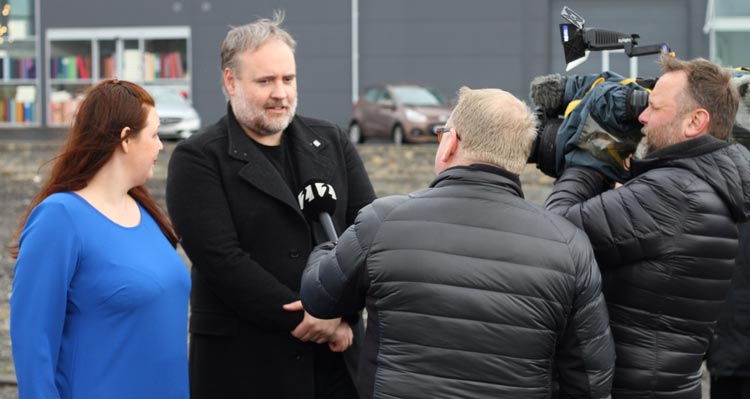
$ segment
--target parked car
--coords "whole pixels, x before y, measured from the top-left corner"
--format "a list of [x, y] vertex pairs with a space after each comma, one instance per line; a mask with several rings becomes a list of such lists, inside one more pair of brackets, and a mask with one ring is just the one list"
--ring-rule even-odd
[[155, 103], [155, 107], [160, 119], [159, 136], [164, 139], [184, 139], [189, 137], [200, 129], [201, 125], [201, 121], [200, 117], [188, 99], [175, 88], [171, 87], [148, 87], [147, 89], [154, 99]]
[[352, 142], [358, 143], [370, 138], [379, 137], [390, 138], [394, 143], [399, 144], [406, 142], [436, 142], [437, 138], [433, 131], [433, 126], [445, 124], [450, 114], [451, 106], [448, 100], [434, 89], [412, 84], [385, 84], [366, 87], [358, 102], [353, 106], [353, 116], [349, 126], [349, 136]]

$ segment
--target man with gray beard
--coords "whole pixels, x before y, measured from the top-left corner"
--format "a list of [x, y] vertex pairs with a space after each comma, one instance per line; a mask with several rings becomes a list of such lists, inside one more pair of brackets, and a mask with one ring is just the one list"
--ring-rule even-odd
[[664, 73], [657, 81], [646, 108], [639, 117], [645, 135], [631, 163], [631, 179], [617, 189], [597, 171], [583, 167], [566, 168], [556, 183], [545, 205], [548, 209], [564, 216], [585, 231], [591, 241], [602, 276], [602, 288], [607, 302], [616, 351], [615, 375], [612, 390], [612, 398], [666, 398], [701, 399], [701, 364], [731, 280], [738, 248], [737, 223], [747, 221], [750, 214], [750, 154], [743, 146], [728, 143], [738, 105], [738, 95], [728, 73], [716, 64], [702, 59], [683, 61], [664, 55], [660, 61]]
[[167, 186], [167, 208], [192, 264], [190, 339], [190, 381], [192, 398], [354, 398], [358, 397], [340, 354], [348, 348], [359, 321], [356, 312], [330, 321], [314, 318], [302, 308], [299, 297], [300, 278], [312, 247], [326, 238], [319, 222], [306, 220], [297, 202], [297, 194], [308, 180], [322, 180], [332, 186], [338, 196], [332, 222], [340, 232], [353, 222], [358, 210], [376, 198], [360, 157], [342, 129], [328, 122], [296, 115], [297, 95], [294, 39], [280, 27], [284, 13], [277, 12], [273, 20], [263, 19], [229, 30], [221, 48], [221, 64], [224, 90], [229, 99], [226, 116], [202, 132], [179, 144], [170, 159]]

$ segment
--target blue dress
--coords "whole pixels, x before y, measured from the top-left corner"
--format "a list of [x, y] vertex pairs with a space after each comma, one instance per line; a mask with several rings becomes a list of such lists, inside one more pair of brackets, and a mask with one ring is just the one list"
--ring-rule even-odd
[[141, 220], [137, 226], [128, 228], [112, 222], [77, 194], [66, 192], [51, 195], [32, 211], [21, 236], [21, 249], [16, 265], [11, 300], [11, 340], [20, 398], [188, 398], [187, 337], [188, 300], [191, 283], [186, 266], [150, 215], [139, 205]]

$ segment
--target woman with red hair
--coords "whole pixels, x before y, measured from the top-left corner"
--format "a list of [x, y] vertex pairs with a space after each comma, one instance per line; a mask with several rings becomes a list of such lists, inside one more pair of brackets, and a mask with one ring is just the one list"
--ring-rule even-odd
[[17, 259], [11, 299], [11, 338], [20, 398], [188, 398], [187, 347], [187, 320], [190, 279], [184, 263], [175, 250], [178, 239], [168, 220], [143, 185], [152, 176], [157, 157], [163, 147], [157, 133], [159, 122], [152, 97], [139, 85], [115, 79], [101, 82], [88, 91], [78, 110], [67, 141], [54, 161], [50, 176], [21, 220], [18, 245], [11, 248]]

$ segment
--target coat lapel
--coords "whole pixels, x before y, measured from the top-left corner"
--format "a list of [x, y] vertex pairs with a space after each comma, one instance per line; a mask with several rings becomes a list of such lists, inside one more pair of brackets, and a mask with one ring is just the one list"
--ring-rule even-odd
[[291, 193], [283, 178], [271, 163], [246, 134], [237, 121], [230, 106], [228, 106], [228, 156], [246, 163], [238, 172], [239, 177], [268, 195], [286, 204], [302, 217], [303, 216], [296, 201], [296, 196]]
[[[341, 191], [343, 187], [336, 187], [338, 180], [336, 176], [337, 164], [331, 154], [332, 148], [336, 148], [323, 136], [318, 134], [313, 126], [308, 125], [302, 118], [295, 117], [289, 127], [284, 134], [288, 134], [289, 141], [297, 167], [300, 189], [304, 188], [311, 179], [321, 180], [334, 186], [334, 190]], [[328, 240], [318, 220], [308, 220], [312, 235], [315, 243], [320, 243]], [[338, 167], [345, 167], [345, 165], [338, 165]]]
[[296, 116], [285, 133], [288, 135], [296, 161], [300, 184], [304, 185], [311, 179], [320, 179], [331, 184], [336, 170], [335, 162], [330, 153], [330, 144], [327, 139], [320, 135], [311, 127], [305, 124], [305, 122], [301, 119]]

